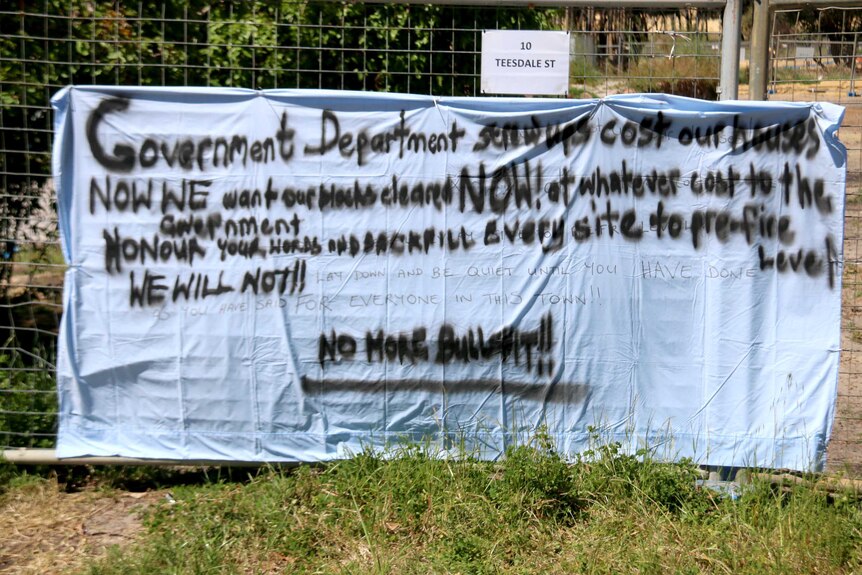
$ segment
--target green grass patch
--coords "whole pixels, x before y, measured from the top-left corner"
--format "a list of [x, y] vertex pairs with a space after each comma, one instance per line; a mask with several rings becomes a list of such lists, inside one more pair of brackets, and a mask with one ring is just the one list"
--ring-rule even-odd
[[831, 496], [806, 485], [788, 487], [754, 482], [737, 501], [695, 486], [696, 470], [690, 463], [660, 464], [645, 449], [633, 455], [624, 453], [619, 444], [602, 445], [568, 462], [542, 434], [532, 443], [511, 448], [500, 462], [480, 461], [465, 453], [457, 459], [445, 458], [429, 447], [401, 447], [382, 453], [363, 452], [350, 459], [314, 467], [265, 471], [242, 483], [218, 480], [172, 488], [174, 502], [164, 502], [147, 518], [148, 534], [135, 546], [114, 552], [85, 572], [95, 575], [147, 573], [515, 573], [852, 573], [860, 568], [862, 514], [856, 498]]

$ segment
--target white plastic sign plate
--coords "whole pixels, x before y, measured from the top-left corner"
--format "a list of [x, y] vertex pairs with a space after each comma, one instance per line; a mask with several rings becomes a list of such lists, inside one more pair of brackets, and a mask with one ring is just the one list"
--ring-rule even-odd
[[548, 95], [564, 95], [568, 93], [569, 59], [569, 33], [554, 31], [484, 31], [482, 45], [481, 90], [485, 94]]

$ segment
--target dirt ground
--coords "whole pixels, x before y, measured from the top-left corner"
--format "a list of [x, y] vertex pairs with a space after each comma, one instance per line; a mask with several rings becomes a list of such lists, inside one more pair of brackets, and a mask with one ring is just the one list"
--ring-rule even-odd
[[165, 498], [165, 491], [156, 491], [137, 493], [112, 490], [91, 489], [67, 494], [55, 481], [44, 480], [0, 497], [0, 573], [11, 575], [47, 575], [73, 573], [98, 557], [104, 556], [112, 545], [124, 546], [134, 541], [143, 528], [142, 513], [148, 507]]

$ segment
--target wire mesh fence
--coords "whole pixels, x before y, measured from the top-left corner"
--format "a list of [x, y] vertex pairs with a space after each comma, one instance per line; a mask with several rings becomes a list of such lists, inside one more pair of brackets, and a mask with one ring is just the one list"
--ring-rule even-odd
[[845, 216], [844, 270], [842, 299], [841, 358], [838, 395], [833, 432], [828, 451], [829, 466], [836, 470], [847, 468], [858, 473], [862, 466], [862, 275], [862, 140], [862, 100], [858, 83], [862, 62], [858, 37], [862, 29], [862, 7], [809, 7], [799, 10], [775, 10], [772, 17], [772, 36], [770, 40], [770, 66], [768, 76], [768, 95], [770, 99], [796, 101], [827, 101], [839, 104], [847, 108], [839, 135], [848, 152]]
[[[60, 319], [64, 265], [59, 244], [50, 170], [52, 129], [51, 95], [68, 83], [143, 86], [231, 86], [257, 89], [304, 88], [418, 93], [439, 96], [481, 96], [481, 33], [488, 29], [570, 30], [570, 97], [595, 97], [628, 92], [661, 92], [717, 100], [721, 59], [721, 10], [688, 7], [657, 9], [519, 7], [298, 1], [220, 2], [215, 0], [114, 2], [45, 0], [41, 2], [0, 3], [0, 447], [53, 447], [56, 427], [55, 341]], [[849, 148], [846, 267], [840, 396], [830, 457], [833, 465], [862, 465], [862, 450], [855, 447], [862, 435], [862, 321], [853, 321], [861, 308], [862, 281], [855, 276], [862, 230], [862, 109], [854, 99], [860, 10], [816, 11], [818, 26], [812, 28], [810, 10], [775, 12], [769, 98], [797, 100], [831, 100], [849, 107], [841, 138]], [[743, 99], [747, 69], [744, 49], [741, 76]]]

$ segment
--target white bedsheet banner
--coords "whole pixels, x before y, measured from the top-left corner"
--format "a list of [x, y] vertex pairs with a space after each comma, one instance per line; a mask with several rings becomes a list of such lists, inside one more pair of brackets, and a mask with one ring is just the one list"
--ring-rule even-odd
[[597, 100], [432, 98], [420, 96], [288, 90], [71, 87], [56, 94], [54, 167], [65, 256], [68, 261], [58, 374], [60, 405], [58, 456], [115, 455], [149, 458], [259, 461], [326, 460], [373, 446], [430, 438], [443, 446], [465, 445], [490, 458], [543, 425], [565, 453], [584, 449], [593, 433], [633, 449], [647, 444], [663, 458], [691, 457], [702, 464], [820, 469], [831, 427], [838, 378], [844, 195], [846, 151], [835, 135], [844, 110], [831, 104], [708, 102], [658, 95], [628, 95]]

